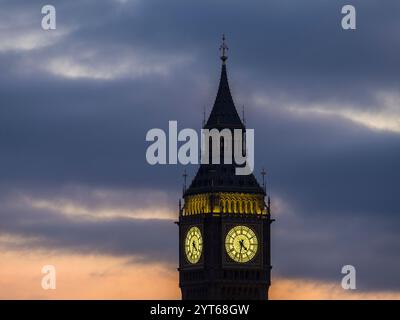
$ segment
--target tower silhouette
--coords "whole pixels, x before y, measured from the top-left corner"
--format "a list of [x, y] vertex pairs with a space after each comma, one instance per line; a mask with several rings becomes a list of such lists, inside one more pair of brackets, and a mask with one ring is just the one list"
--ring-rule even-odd
[[[268, 291], [270, 284], [271, 263], [270, 226], [272, 222], [269, 197], [267, 204], [265, 200], [266, 194], [264, 181], [261, 187], [253, 174], [245, 175], [237, 175], [235, 170], [239, 165], [235, 163], [223, 163], [224, 155], [224, 143], [234, 143], [221, 138], [220, 142], [221, 164], [202, 163], [189, 187], [184, 186], [183, 195], [184, 203], [179, 202], [179, 284], [183, 299], [268, 299]], [[220, 58], [222, 62], [219, 86], [215, 102], [208, 119], [203, 126], [204, 129], [230, 130], [241, 129], [243, 133], [242, 147], [245, 154], [245, 126], [238, 114], [229, 87], [226, 64], [228, 48], [223, 35]]]

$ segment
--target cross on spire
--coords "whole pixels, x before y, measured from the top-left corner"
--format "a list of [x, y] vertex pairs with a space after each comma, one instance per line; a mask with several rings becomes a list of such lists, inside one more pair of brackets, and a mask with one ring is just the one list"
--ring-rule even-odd
[[223, 34], [222, 37], [222, 43], [220, 47], [221, 56], [220, 57], [224, 64], [228, 57], [227, 56], [227, 52], [229, 49], [225, 41], [225, 34]]

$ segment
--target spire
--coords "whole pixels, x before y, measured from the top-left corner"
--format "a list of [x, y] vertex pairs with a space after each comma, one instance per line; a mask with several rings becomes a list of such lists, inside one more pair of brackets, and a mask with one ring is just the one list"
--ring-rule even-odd
[[[259, 184], [253, 174], [244, 177], [235, 174], [235, 170], [236, 164], [201, 164], [199, 169], [191, 183], [184, 193], [184, 197], [189, 195], [198, 194], [222, 192], [248, 193], [255, 194], [265, 194], [264, 190]], [[228, 48], [225, 41], [225, 36], [223, 36], [220, 48], [221, 52], [220, 58], [222, 62], [219, 85], [218, 90], [213, 107], [204, 126], [204, 129], [215, 129], [219, 130], [228, 129], [240, 129], [245, 130], [245, 127], [236, 109], [230, 90], [228, 80], [226, 59], [227, 61], [227, 52]], [[212, 201], [218, 201], [212, 196]], [[208, 210], [202, 207], [200, 211]], [[215, 207], [212, 205], [211, 210]]]
[[228, 50], [225, 40], [225, 36], [223, 34], [222, 43], [220, 47], [222, 64], [219, 86], [217, 95], [211, 112], [205, 127], [210, 129], [215, 128], [245, 128], [237, 112], [230, 90], [228, 81], [226, 61], [227, 59], [226, 51]]

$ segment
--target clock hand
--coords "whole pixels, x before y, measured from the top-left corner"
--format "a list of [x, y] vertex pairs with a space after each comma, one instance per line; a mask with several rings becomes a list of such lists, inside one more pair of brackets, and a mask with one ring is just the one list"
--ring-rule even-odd
[[244, 244], [244, 239], [240, 239], [242, 240], [239, 240], [239, 242], [242, 248], [243, 247], [247, 252], [247, 248]]
[[239, 256], [239, 260], [241, 261], [242, 260], [241, 253], [243, 246], [242, 240], [239, 240], [240, 247]]

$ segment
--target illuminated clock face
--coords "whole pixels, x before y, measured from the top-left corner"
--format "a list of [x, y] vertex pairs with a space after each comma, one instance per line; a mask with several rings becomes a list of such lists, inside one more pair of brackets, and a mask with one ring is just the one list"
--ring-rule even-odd
[[236, 226], [228, 231], [225, 241], [225, 245], [226, 251], [231, 259], [237, 262], [241, 263], [245, 263], [253, 259], [257, 252], [258, 246], [258, 240], [256, 235], [253, 230], [246, 226]]
[[203, 242], [200, 229], [197, 227], [191, 227], [188, 231], [186, 236], [185, 243], [185, 251], [187, 259], [190, 263], [194, 264], [198, 262], [201, 256], [203, 246]]

